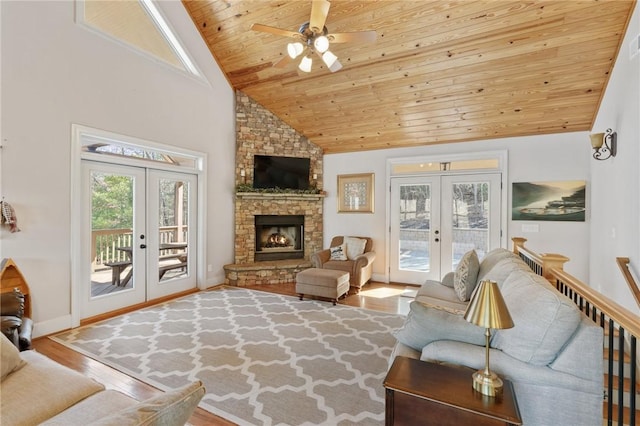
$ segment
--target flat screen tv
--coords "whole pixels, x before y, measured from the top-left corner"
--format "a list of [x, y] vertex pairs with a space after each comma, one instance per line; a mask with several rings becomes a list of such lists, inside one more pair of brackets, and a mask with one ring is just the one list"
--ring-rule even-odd
[[254, 155], [254, 179], [253, 184], [254, 188], [268, 188], [297, 189], [304, 190], [309, 188], [310, 158], [299, 158], [278, 156]]

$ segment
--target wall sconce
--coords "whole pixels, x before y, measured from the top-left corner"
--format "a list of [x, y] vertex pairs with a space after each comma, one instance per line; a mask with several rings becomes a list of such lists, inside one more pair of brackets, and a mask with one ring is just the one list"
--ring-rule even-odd
[[605, 160], [611, 157], [615, 157], [617, 150], [617, 133], [608, 128], [605, 133], [590, 134], [591, 145], [594, 150], [593, 157], [597, 160]]

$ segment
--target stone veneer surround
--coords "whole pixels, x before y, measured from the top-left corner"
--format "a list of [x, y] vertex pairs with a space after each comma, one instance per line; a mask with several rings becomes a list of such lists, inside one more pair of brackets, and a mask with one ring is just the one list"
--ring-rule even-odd
[[[234, 264], [225, 266], [226, 275], [225, 284], [241, 286], [256, 284], [274, 284], [294, 281], [296, 272], [311, 266], [309, 259], [312, 253], [322, 248], [323, 236], [323, 194], [284, 194], [244, 192], [236, 194], [235, 207], [235, 245]], [[253, 180], [253, 167], [254, 155], [273, 155], [310, 158], [310, 183], [322, 191], [322, 150], [245, 94], [238, 91], [236, 95], [236, 184], [250, 184]], [[255, 215], [304, 215], [304, 259], [258, 262], [254, 262], [255, 244]]]

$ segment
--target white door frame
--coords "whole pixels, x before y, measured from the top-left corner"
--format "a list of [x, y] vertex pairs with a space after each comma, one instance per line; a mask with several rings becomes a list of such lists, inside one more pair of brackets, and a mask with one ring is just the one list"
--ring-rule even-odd
[[[389, 232], [391, 225], [391, 219], [390, 215], [391, 209], [390, 197], [391, 189], [391, 180], [392, 176], [418, 176], [430, 173], [420, 173], [394, 174], [393, 170], [396, 165], [424, 163], [451, 163], [457, 161], [495, 159], [497, 160], [497, 167], [490, 169], [471, 169], [464, 172], [469, 173], [496, 172], [501, 173], [503, 184], [501, 190], [501, 219], [500, 226], [501, 230], [500, 247], [507, 248], [507, 229], [509, 208], [508, 203], [508, 151], [504, 150], [498, 151], [492, 151], [451, 154], [431, 155], [407, 157], [391, 158], [387, 160], [386, 181], [387, 195], [385, 224], [387, 232], [385, 238], [389, 238]], [[390, 278], [390, 245], [389, 241], [385, 241], [384, 248], [385, 246], [385, 282], [389, 282]], [[445, 171], [436, 173], [440, 175], [451, 174], [456, 174], [459, 172], [450, 172]]]
[[194, 158], [194, 167], [185, 167], [169, 165], [154, 164], [154, 168], [193, 174], [197, 175], [197, 248], [196, 271], [197, 289], [206, 289], [206, 237], [207, 233], [206, 224], [206, 174], [207, 154], [167, 145], [134, 137], [106, 131], [77, 124], [72, 124], [71, 128], [70, 209], [71, 230], [70, 234], [71, 284], [71, 327], [78, 327], [80, 323], [80, 287], [83, 283], [82, 267], [83, 261], [81, 252], [82, 242], [82, 233], [80, 229], [83, 215], [82, 206], [82, 159], [92, 160], [107, 163], [136, 166], [148, 168], [150, 164], [147, 160], [90, 153], [82, 150], [83, 144], [86, 140], [103, 141], [112, 141], [134, 146]]

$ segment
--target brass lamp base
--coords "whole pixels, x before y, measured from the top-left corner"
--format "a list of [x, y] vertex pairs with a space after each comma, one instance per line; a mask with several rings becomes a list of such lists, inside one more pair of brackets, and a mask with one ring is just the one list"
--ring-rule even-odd
[[493, 397], [498, 396], [502, 394], [503, 387], [503, 383], [501, 379], [494, 373], [488, 370], [479, 370], [472, 375], [473, 381], [473, 389], [485, 395]]

